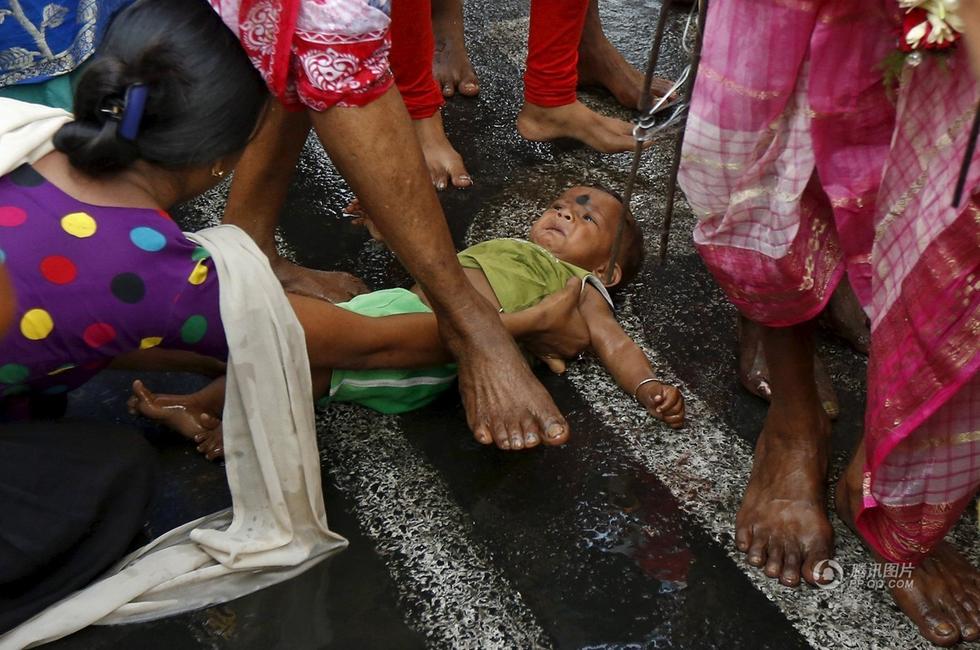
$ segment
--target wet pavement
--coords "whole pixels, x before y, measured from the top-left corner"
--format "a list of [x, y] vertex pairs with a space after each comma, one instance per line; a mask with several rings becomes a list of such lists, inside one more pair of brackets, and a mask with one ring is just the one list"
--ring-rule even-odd
[[[594, 361], [579, 362], [564, 378], [540, 375], [573, 426], [573, 440], [562, 448], [505, 453], [474, 443], [454, 393], [417, 412], [393, 418], [350, 406], [331, 407], [317, 416], [330, 527], [349, 538], [352, 545], [298, 578], [222, 606], [152, 623], [88, 629], [48, 647], [61, 649], [140, 648], [531, 648], [666, 648], [927, 647], [880, 590], [867, 589], [854, 579], [854, 568], [871, 559], [837, 521], [839, 557], [846, 579], [837, 589], [784, 588], [747, 566], [732, 546], [733, 521], [751, 464], [751, 450], [765, 414], [764, 403], [739, 389], [735, 376], [735, 314], [691, 248], [691, 211], [680, 200], [665, 264], [657, 264], [656, 253], [671, 144], [665, 140], [646, 153], [633, 208], [647, 235], [648, 263], [638, 280], [617, 298], [619, 318], [665, 377], [678, 381], [688, 400], [690, 426], [675, 433], [645, 415]], [[442, 202], [458, 246], [497, 236], [522, 236], [547, 201], [569, 185], [594, 182], [622, 188], [630, 156], [601, 156], [569, 143], [539, 145], [521, 140], [512, 126], [521, 100], [520, 78], [527, 22], [526, 1], [467, 2], [467, 37], [482, 86], [479, 99], [452, 99], [444, 111], [447, 130], [476, 181], [473, 189], [443, 193]], [[307, 147], [284, 214], [281, 238], [284, 251], [305, 265], [356, 272], [375, 288], [403, 285], [409, 280], [392, 256], [341, 215], [351, 194], [314, 141]], [[190, 445], [147, 422], [128, 417], [123, 406], [133, 374], [109, 371], [71, 396], [70, 414], [136, 424], [159, 450], [164, 475], [147, 531], [153, 535], [229, 504], [223, 469], [200, 458]], [[834, 474], [840, 471], [861, 430], [864, 359], [828, 337], [820, 349], [840, 393], [843, 413], [834, 430]], [[634, 64], [643, 65], [659, 4], [602, 0], [605, 30]], [[187, 230], [217, 223], [223, 205], [225, 186], [178, 211]], [[149, 385], [163, 391], [193, 390], [202, 379], [170, 374], [142, 374]], [[683, 17], [671, 22], [667, 42], [674, 52], [660, 72], [678, 74]], [[604, 112], [628, 116], [602, 93], [584, 93], [583, 100]], [[958, 541], [978, 556], [974, 518], [955, 531]]]

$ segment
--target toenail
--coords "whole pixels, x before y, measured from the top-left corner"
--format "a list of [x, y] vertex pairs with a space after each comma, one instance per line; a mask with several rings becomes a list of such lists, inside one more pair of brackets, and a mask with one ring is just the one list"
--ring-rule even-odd
[[539, 439], [536, 433], [531, 433], [526, 436], [526, 440], [527, 444], [535, 444], [539, 442]]
[[562, 434], [563, 430], [562, 426], [558, 424], [553, 424], [549, 426], [546, 432], [548, 437], [553, 439], [558, 437]]
[[944, 622], [939, 624], [934, 628], [937, 634], [941, 636], [950, 636], [955, 632], [955, 628], [949, 623]]

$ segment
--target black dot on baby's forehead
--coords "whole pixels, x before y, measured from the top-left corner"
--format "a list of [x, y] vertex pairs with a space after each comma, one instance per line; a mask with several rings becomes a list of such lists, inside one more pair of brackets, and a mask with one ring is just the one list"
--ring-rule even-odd
[[588, 194], [581, 194], [576, 198], [576, 202], [581, 205], [585, 205], [590, 202], [590, 198]]

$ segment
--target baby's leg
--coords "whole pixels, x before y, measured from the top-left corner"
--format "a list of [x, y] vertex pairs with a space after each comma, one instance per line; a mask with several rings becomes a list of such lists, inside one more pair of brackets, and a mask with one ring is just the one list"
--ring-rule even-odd
[[197, 443], [197, 450], [210, 460], [223, 457], [221, 418], [224, 402], [225, 378], [220, 377], [198, 392], [187, 395], [154, 394], [139, 379], [133, 382], [133, 394], [127, 402], [130, 413], [139, 414], [162, 423], [183, 436]]

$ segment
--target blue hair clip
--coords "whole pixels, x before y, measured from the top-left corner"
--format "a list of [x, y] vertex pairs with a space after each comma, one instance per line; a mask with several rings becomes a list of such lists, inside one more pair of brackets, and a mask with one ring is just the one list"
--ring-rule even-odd
[[135, 141], [138, 135], [140, 126], [149, 92], [149, 87], [142, 83], [130, 84], [126, 89], [118, 133], [121, 138], [130, 141]]

